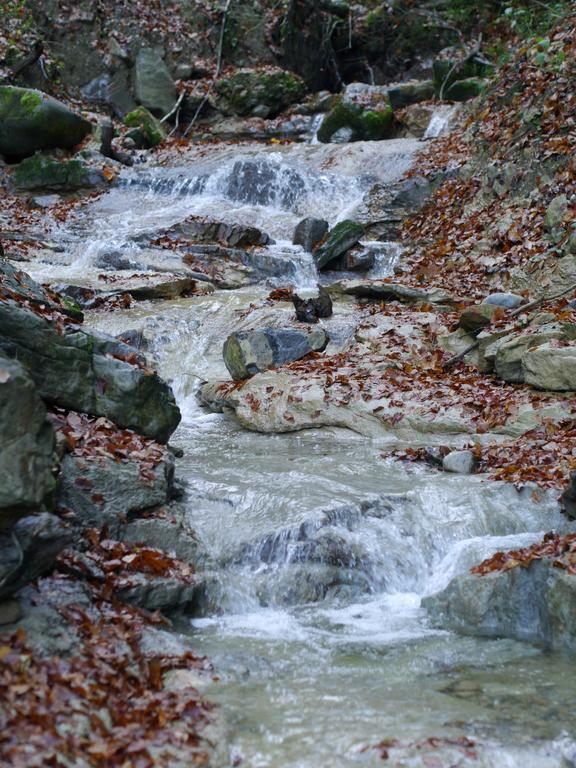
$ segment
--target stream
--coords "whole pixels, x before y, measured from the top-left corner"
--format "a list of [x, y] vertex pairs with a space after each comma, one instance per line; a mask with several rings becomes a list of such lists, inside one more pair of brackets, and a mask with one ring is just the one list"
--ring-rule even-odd
[[[422, 597], [443, 588], [451, 578], [499, 549], [528, 545], [564, 523], [552, 493], [536, 503], [530, 493], [475, 477], [450, 476], [429, 469], [408, 467], [382, 458], [382, 445], [344, 430], [329, 429], [279, 435], [247, 433], [229, 415], [209, 413], [199, 406], [194, 395], [200, 380], [229, 379], [220, 352], [227, 334], [254, 321], [241, 315], [250, 303], [262, 303], [272, 287], [291, 283], [305, 289], [318, 281], [310, 255], [290, 243], [295, 224], [307, 214], [328, 219], [331, 225], [360, 211], [365, 192], [376, 182], [385, 185], [398, 180], [410, 166], [418, 142], [406, 140], [348, 145], [216, 146], [190, 150], [159, 166], [147, 165], [125, 172], [119, 184], [51, 234], [63, 251], [42, 257], [29, 271], [35, 279], [90, 284], [99, 271], [95, 261], [104, 250], [117, 249], [138, 261], [143, 252], [138, 237], [195, 215], [259, 226], [277, 241], [266, 249], [273, 269], [257, 284], [174, 301], [142, 302], [127, 310], [88, 313], [87, 323], [113, 334], [132, 328], [148, 328], [160, 373], [172, 382], [184, 419], [171, 442], [185, 450], [176, 472], [188, 485], [181, 512], [198, 537], [207, 590], [197, 617], [177, 629], [193, 636], [196, 649], [213, 661], [215, 679], [206, 689], [207, 697], [220, 704], [228, 724], [232, 764], [256, 768], [336, 768], [359, 765], [452, 766], [547, 768], [576, 765], [574, 659], [513, 641], [463, 637], [431, 628], [420, 605]], [[353, 333], [356, 311], [350, 303], [325, 322], [335, 350]], [[382, 243], [373, 275], [387, 275], [401, 254], [397, 245]], [[268, 305], [256, 311], [258, 322], [289, 323], [293, 316]]]

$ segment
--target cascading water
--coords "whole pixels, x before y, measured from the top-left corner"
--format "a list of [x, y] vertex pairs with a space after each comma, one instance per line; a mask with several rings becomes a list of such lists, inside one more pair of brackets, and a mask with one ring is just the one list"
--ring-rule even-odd
[[[405, 467], [381, 459], [378, 444], [337, 429], [284, 435], [262, 435], [244, 431], [228, 416], [203, 412], [193, 396], [199, 380], [227, 378], [220, 350], [228, 332], [253, 324], [255, 315], [242, 316], [248, 304], [262, 302], [270, 288], [260, 285], [197, 297], [138, 306], [122, 312], [94, 313], [87, 321], [113, 334], [134, 326], [149, 329], [161, 373], [172, 381], [185, 418], [173, 440], [186, 451], [177, 468], [189, 488], [181, 512], [200, 540], [207, 590], [201, 615], [180, 630], [193, 634], [198, 650], [211, 658], [218, 676], [208, 695], [221, 704], [229, 724], [233, 760], [252, 768], [324, 768], [383, 764], [379, 753], [365, 747], [390, 739], [399, 741], [402, 766], [556, 767], [574, 765], [572, 662], [515, 642], [463, 638], [429, 628], [419, 601], [497, 549], [529, 544], [563, 521], [551, 496], [539, 502], [511, 487]], [[372, 180], [388, 183], [398, 179], [410, 164], [415, 141], [343, 146], [302, 146], [279, 149], [212, 147], [196, 152], [177, 168], [144, 168], [128, 173], [117, 188], [88, 207], [79, 218], [53, 234], [67, 249], [30, 270], [36, 278], [57, 279], [89, 276], [103, 250], [115, 248], [137, 261], [142, 251], [138, 238], [194, 215], [258, 225], [278, 241], [267, 249], [291, 265], [283, 275], [300, 287], [318, 280], [309, 256], [288, 242], [295, 223], [305, 215], [325, 216], [331, 224], [352, 214]], [[366, 244], [379, 250], [375, 273], [389, 274], [402, 253], [396, 244]], [[326, 322], [336, 342], [344, 344], [354, 325], [353, 308]], [[280, 309], [262, 305], [258, 317], [275, 323], [291, 321]], [[438, 756], [425, 761], [415, 745], [439, 738]]]

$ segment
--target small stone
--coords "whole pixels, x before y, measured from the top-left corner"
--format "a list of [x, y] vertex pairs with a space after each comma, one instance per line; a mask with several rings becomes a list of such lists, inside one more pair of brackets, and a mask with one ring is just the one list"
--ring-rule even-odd
[[523, 297], [513, 293], [494, 293], [485, 298], [483, 303], [505, 308], [510, 309], [514, 309], [521, 305], [524, 301]]
[[463, 328], [467, 331], [472, 332], [478, 332], [490, 324], [493, 316], [499, 307], [492, 303], [468, 306], [462, 313], [459, 322], [459, 327]]
[[472, 451], [464, 450], [466, 451], [455, 451], [451, 452], [444, 457], [442, 464], [444, 470], [448, 472], [459, 474], [473, 474], [477, 466], [477, 459]]
[[20, 620], [22, 616], [22, 610], [19, 602], [15, 599], [11, 598], [0, 603], [0, 625], [12, 624]]

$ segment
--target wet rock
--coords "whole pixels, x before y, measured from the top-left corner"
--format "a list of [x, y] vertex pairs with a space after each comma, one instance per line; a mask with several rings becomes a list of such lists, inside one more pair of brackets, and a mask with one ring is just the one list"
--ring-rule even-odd
[[364, 235], [364, 228], [359, 224], [350, 220], [345, 220], [336, 225], [329, 233], [326, 242], [315, 251], [314, 256], [316, 267], [320, 270], [326, 267], [343, 255], [351, 248], [357, 244]]
[[149, 48], [142, 48], [137, 55], [133, 71], [133, 83], [135, 99], [152, 113], [161, 117], [168, 113], [173, 107], [177, 100], [177, 91], [171, 76], [165, 63], [157, 52]]
[[19, 163], [11, 177], [13, 186], [19, 191], [42, 189], [69, 192], [85, 189], [103, 187], [108, 183], [100, 169], [90, 167], [81, 160], [76, 159], [59, 161], [47, 156], [37, 155], [25, 159]]
[[36, 390], [35, 384], [21, 364], [0, 355], [0, 424], [2, 428], [0, 446], [0, 530], [8, 527], [20, 516], [38, 508], [54, 488], [53, 465], [54, 434], [51, 426], [46, 419], [46, 410]]
[[445, 471], [458, 474], [473, 474], [478, 464], [476, 457], [472, 451], [452, 451], [443, 458], [442, 466]]
[[252, 204], [291, 209], [305, 190], [305, 182], [301, 174], [296, 170], [285, 165], [263, 160], [249, 160], [243, 159], [235, 162], [232, 168], [227, 186], [226, 194], [233, 200]]
[[525, 299], [520, 295], [512, 293], [496, 293], [488, 295], [484, 300], [482, 304], [490, 304], [507, 309], [515, 309], [524, 303]]
[[151, 114], [149, 110], [141, 106], [126, 114], [124, 120], [124, 124], [133, 130], [128, 132], [127, 136], [135, 142], [135, 147], [139, 149], [149, 149], [158, 146], [166, 137], [166, 133], [161, 122]]
[[272, 242], [269, 236], [258, 228], [239, 224], [228, 224], [216, 221], [204, 220], [194, 217], [190, 218], [170, 228], [166, 234], [181, 238], [185, 238], [197, 243], [221, 243], [232, 248], [242, 248], [267, 245]]
[[477, 575], [456, 576], [442, 592], [424, 599], [423, 603], [434, 625], [469, 635], [512, 638], [554, 648], [576, 649], [576, 577], [553, 567], [549, 561], [535, 561], [528, 568], [517, 567], [508, 571], [481, 576]]
[[302, 246], [308, 253], [313, 253], [315, 249], [321, 242], [328, 232], [329, 228], [328, 222], [324, 220], [308, 217], [299, 222], [295, 229], [293, 237], [293, 244]]
[[130, 574], [131, 585], [117, 589], [116, 594], [117, 598], [125, 602], [139, 607], [149, 611], [184, 611], [190, 608], [199, 598], [203, 590], [203, 582], [199, 578], [191, 584], [172, 577], [149, 577], [142, 574]]
[[388, 90], [388, 98], [393, 109], [397, 110], [422, 101], [426, 101], [433, 98], [435, 93], [435, 88], [432, 80], [417, 82], [408, 82], [400, 84]]
[[365, 248], [357, 246], [349, 250], [342, 259], [342, 267], [346, 270], [358, 272], [366, 272], [373, 268], [376, 256], [375, 251], [369, 248]]
[[144, 329], [129, 329], [117, 335], [116, 338], [123, 343], [134, 348], [135, 349], [145, 351], [149, 349], [150, 345], [150, 339], [148, 338]]
[[523, 378], [526, 383], [539, 389], [554, 391], [576, 391], [576, 346], [573, 342], [568, 346], [557, 346], [553, 342], [541, 344], [534, 348], [528, 348], [522, 356], [521, 362]]
[[276, 115], [292, 104], [296, 103], [301, 100], [305, 92], [304, 83], [298, 75], [278, 68], [267, 68], [266, 70], [246, 69], [239, 70], [218, 80], [215, 87], [218, 96], [217, 101], [218, 108], [226, 114], [237, 115], [247, 115], [255, 108], [261, 106], [267, 107], [272, 115]]
[[491, 324], [493, 316], [498, 311], [498, 305], [491, 303], [473, 305], [464, 309], [459, 320], [459, 327], [470, 333], [476, 333]]
[[299, 359], [312, 351], [322, 351], [326, 348], [329, 339], [324, 329], [320, 328], [309, 331], [298, 330], [291, 328], [268, 328], [235, 333], [229, 336], [224, 345], [223, 352], [225, 364], [233, 379], [238, 380], [246, 379], [258, 373]]
[[117, 536], [119, 530], [131, 516], [167, 503], [170, 498], [174, 472], [174, 461], [168, 452], [163, 462], [143, 476], [139, 461], [122, 462], [103, 457], [95, 459], [66, 455], [62, 461], [57, 499], [58, 505], [75, 513], [75, 521], [81, 528], [109, 526], [112, 536]]
[[40, 209], [49, 208], [61, 202], [62, 198], [58, 195], [54, 194], [55, 195], [42, 195], [31, 197], [28, 202], [29, 207], [35, 209]]
[[37, 151], [58, 148], [71, 149], [82, 141], [92, 129], [91, 123], [73, 112], [62, 103], [40, 91], [4, 85], [0, 89], [0, 154], [10, 157], [17, 157], [30, 155]]
[[293, 294], [292, 300], [296, 311], [297, 318], [300, 322], [311, 323], [317, 323], [319, 318], [326, 318], [331, 316], [333, 312], [333, 307], [332, 300], [328, 292], [321, 287], [318, 293], [310, 296]]
[[20, 519], [11, 529], [0, 532], [0, 600], [11, 595], [49, 569], [57, 556], [71, 541], [70, 533], [56, 516], [43, 511], [42, 513]]
[[131, 428], [160, 442], [166, 442], [180, 421], [180, 414], [170, 387], [156, 375], [124, 360], [134, 354], [132, 349], [106, 334], [87, 331], [78, 325], [59, 326], [12, 301], [0, 302], [0, 351], [10, 357], [17, 357], [34, 381], [42, 398], [61, 407], [109, 418], [120, 426]]
[[196, 562], [200, 548], [199, 543], [193, 532], [176, 519], [170, 517], [166, 518], [160, 517], [145, 517], [132, 520], [122, 527], [117, 536], [121, 541], [134, 544], [143, 544], [173, 554], [178, 558], [188, 563]]
[[119, 251], [111, 251], [99, 254], [94, 262], [94, 266], [98, 269], [106, 271], [129, 270], [143, 270], [143, 265], [130, 259]]

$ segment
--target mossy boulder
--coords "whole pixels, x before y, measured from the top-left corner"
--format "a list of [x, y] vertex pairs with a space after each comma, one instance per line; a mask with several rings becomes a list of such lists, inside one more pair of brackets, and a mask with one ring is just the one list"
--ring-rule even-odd
[[341, 257], [345, 255], [347, 251], [358, 243], [364, 234], [364, 228], [359, 224], [350, 220], [346, 220], [339, 223], [331, 230], [325, 243], [314, 252], [314, 259], [316, 266], [319, 270], [324, 268]]
[[480, 78], [470, 78], [465, 80], [455, 82], [444, 91], [444, 99], [451, 101], [464, 102], [475, 98], [483, 93], [487, 86], [487, 81]]
[[388, 90], [388, 97], [391, 105], [394, 110], [398, 110], [410, 105], [434, 98], [435, 92], [434, 82], [430, 80], [412, 83], [404, 83]]
[[91, 123], [73, 112], [61, 102], [37, 90], [4, 85], [0, 87], [0, 154], [10, 157], [23, 157], [32, 154], [38, 150], [58, 148], [70, 149], [80, 143], [92, 129]]
[[229, 76], [224, 77], [217, 81], [216, 86], [218, 108], [227, 114], [240, 115], [248, 114], [257, 107], [264, 106], [269, 108], [271, 116], [279, 113], [292, 104], [301, 100], [305, 94], [305, 87], [301, 78], [296, 74], [277, 68], [269, 68], [265, 70], [249, 69], [242, 69]]
[[391, 138], [394, 132], [394, 114], [392, 109], [388, 104], [379, 109], [365, 109], [361, 106], [342, 99], [324, 119], [318, 133], [318, 140], [323, 143], [338, 142], [342, 143], [365, 140], [381, 140]]
[[58, 161], [51, 157], [36, 155], [20, 162], [13, 173], [12, 180], [14, 187], [18, 190], [27, 190], [42, 189], [60, 191], [75, 191], [79, 189], [97, 187], [106, 184], [102, 171], [87, 166], [83, 161], [76, 159], [64, 161]]
[[152, 115], [150, 111], [144, 107], [140, 106], [127, 114], [124, 119], [125, 125], [133, 130], [127, 133], [136, 143], [137, 148], [144, 149], [153, 148], [157, 146], [165, 139], [166, 135], [162, 123]]
[[457, 54], [453, 54], [455, 55], [436, 59], [433, 63], [433, 79], [436, 95], [444, 98], [448, 98], [446, 93], [450, 86], [459, 81], [464, 81], [473, 78], [483, 78], [490, 77], [495, 71], [495, 66], [478, 53], [458, 61]]

